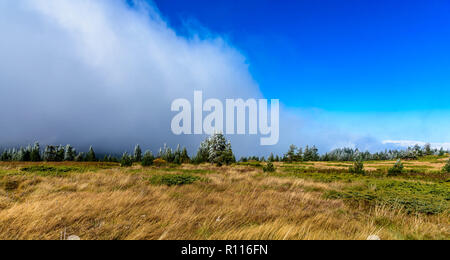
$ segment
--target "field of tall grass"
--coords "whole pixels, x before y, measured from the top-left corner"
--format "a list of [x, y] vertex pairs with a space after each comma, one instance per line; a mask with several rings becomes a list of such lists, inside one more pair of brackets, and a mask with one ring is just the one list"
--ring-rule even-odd
[[367, 175], [349, 174], [350, 163], [335, 162], [299, 163], [275, 163], [275, 171], [263, 171], [264, 163], [249, 163], [218, 167], [209, 164], [153, 167], [144, 168], [139, 165], [123, 169], [116, 163], [32, 163], [6, 162], [0, 163], [0, 239], [40, 239], [57, 240], [69, 235], [76, 235], [85, 240], [132, 240], [136, 239], [165, 240], [205, 239], [258, 240], [366, 239], [371, 235], [378, 235], [382, 240], [411, 239], [450, 239], [450, 175], [439, 171], [445, 163], [445, 158], [405, 162], [405, 172], [395, 177], [386, 177], [386, 170], [396, 162], [388, 161], [366, 163]]

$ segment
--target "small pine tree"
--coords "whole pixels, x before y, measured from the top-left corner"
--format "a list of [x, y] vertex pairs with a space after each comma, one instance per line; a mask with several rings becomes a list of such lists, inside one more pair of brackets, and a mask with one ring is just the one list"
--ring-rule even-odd
[[40, 146], [38, 142], [37, 141], [34, 145], [30, 154], [30, 160], [33, 162], [37, 162], [41, 161]]
[[270, 163], [267, 163], [267, 165], [263, 167], [263, 171], [266, 172], [275, 172], [276, 170], [276, 169], [273, 163], [272, 162], [268, 162]]
[[127, 154], [129, 153], [124, 153], [121, 159], [121, 167], [131, 167], [133, 164], [133, 160], [131, 156], [129, 155]]
[[74, 161], [75, 159], [76, 153], [74, 149], [71, 145], [68, 144], [67, 146], [66, 144], [64, 156], [64, 161]]
[[56, 161], [59, 162], [64, 161], [65, 153], [65, 148], [61, 145], [56, 147]]
[[365, 174], [363, 161], [361, 160], [355, 160], [354, 164], [349, 169], [350, 173], [355, 174], [360, 174], [364, 175]]
[[446, 173], [450, 173], [450, 159], [449, 159], [445, 166], [443, 168], [443, 172]]
[[285, 156], [285, 160], [288, 162], [292, 162], [296, 161], [296, 153], [297, 147], [295, 145], [291, 145], [289, 148], [289, 149], [286, 155]]
[[134, 161], [137, 162], [141, 162], [142, 160], [142, 151], [139, 145], [140, 144], [136, 145], [135, 149], [134, 150]]
[[431, 145], [428, 143], [427, 143], [424, 148], [424, 151], [425, 155], [429, 156], [432, 155], [433, 155], [433, 150], [432, 152]]
[[181, 163], [190, 163], [190, 161], [191, 161], [186, 148], [183, 148], [182, 152], [181, 153]]
[[221, 133], [216, 133], [201, 143], [197, 156], [194, 158], [194, 163], [202, 163], [207, 162], [215, 164], [221, 166], [225, 164], [228, 165], [237, 161], [232, 151], [231, 143], [226, 140], [225, 136]]
[[404, 166], [400, 159], [395, 163], [395, 165], [393, 167], [388, 170], [388, 176], [395, 176], [399, 175], [403, 172]]
[[47, 145], [44, 152], [44, 160], [49, 162], [53, 162], [56, 161], [57, 156], [56, 152], [56, 148], [55, 146]]
[[82, 152], [81, 152], [75, 157], [74, 161], [78, 162], [82, 162], [85, 161], [85, 154]]
[[91, 145], [85, 159], [88, 162], [93, 162], [97, 161], [96, 156], [96, 155], [92, 146]]
[[153, 154], [149, 151], [147, 151], [144, 155], [142, 159], [142, 166], [145, 167], [152, 166], [155, 158], [154, 158]]

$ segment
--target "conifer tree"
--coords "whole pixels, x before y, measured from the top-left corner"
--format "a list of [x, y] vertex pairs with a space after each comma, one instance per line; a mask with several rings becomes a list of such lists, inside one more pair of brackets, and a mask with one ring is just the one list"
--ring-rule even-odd
[[40, 146], [38, 142], [36, 142], [33, 147], [30, 155], [30, 160], [33, 162], [37, 162], [41, 161]]
[[64, 161], [74, 161], [76, 156], [76, 152], [72, 146], [68, 144], [67, 146], [66, 144], [64, 155]]
[[56, 161], [57, 156], [56, 152], [56, 147], [51, 145], [47, 145], [44, 151], [44, 160], [49, 162], [53, 162]]
[[96, 156], [94, 150], [92, 146], [90, 146], [89, 150], [86, 156], [85, 160], [89, 162], [93, 162], [97, 161]]
[[155, 159], [151, 151], [146, 151], [142, 159], [142, 163], [141, 163], [143, 167], [147, 167], [153, 165], [154, 159]]
[[134, 153], [134, 161], [137, 162], [141, 162], [142, 160], [142, 151], [139, 145], [139, 144], [135, 146]]

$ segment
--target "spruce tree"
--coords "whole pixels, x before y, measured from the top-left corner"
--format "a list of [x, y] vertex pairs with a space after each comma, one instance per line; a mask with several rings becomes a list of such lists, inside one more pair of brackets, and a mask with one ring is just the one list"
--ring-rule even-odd
[[134, 161], [137, 162], [141, 162], [142, 160], [142, 151], [139, 145], [139, 144], [135, 146], [134, 153]]
[[64, 146], [61, 145], [56, 147], [56, 159], [54, 159], [58, 162], [64, 161], [65, 154], [65, 150]]
[[44, 151], [44, 160], [49, 162], [53, 162], [56, 161], [57, 156], [56, 152], [57, 153], [56, 147], [51, 145], [47, 145]]
[[86, 156], [86, 161], [90, 162], [94, 162], [97, 161], [96, 156], [94, 150], [92, 146], [90, 146], [89, 150]]
[[122, 157], [121, 160], [121, 167], [131, 167], [133, 165], [133, 161], [132, 157], [125, 152]]
[[74, 149], [71, 145], [68, 144], [67, 146], [66, 144], [64, 156], [64, 161], [74, 161], [76, 156], [76, 153]]
[[186, 147], [184, 148], [183, 149], [181, 155], [181, 163], [190, 163], [190, 158], [187, 151]]
[[294, 162], [296, 158], [296, 153], [297, 147], [295, 145], [291, 145], [289, 148], [289, 149], [286, 155], [285, 156], [285, 160], [288, 162]]
[[77, 162], [84, 162], [85, 160], [85, 154], [82, 152], [80, 152], [75, 158], [74, 160]]
[[154, 159], [155, 159], [151, 151], [146, 151], [142, 159], [142, 163], [141, 163], [143, 167], [147, 167], [153, 165]]
[[443, 168], [443, 172], [448, 173], [450, 173], [450, 159], [449, 159], [445, 166]]
[[30, 155], [30, 160], [33, 162], [37, 162], [41, 161], [40, 146], [38, 142], [36, 142], [33, 147]]

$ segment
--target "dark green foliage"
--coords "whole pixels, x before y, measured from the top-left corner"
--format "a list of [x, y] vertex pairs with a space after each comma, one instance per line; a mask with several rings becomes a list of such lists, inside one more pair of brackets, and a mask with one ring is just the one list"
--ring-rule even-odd
[[426, 183], [386, 180], [381, 179], [379, 180], [372, 180], [361, 186], [350, 186], [341, 191], [331, 191], [324, 195], [330, 199], [343, 199], [365, 203], [370, 206], [373, 205], [387, 205], [394, 208], [401, 208], [409, 213], [438, 214], [450, 210], [450, 205], [448, 201], [450, 197], [450, 189], [448, 183]]
[[71, 145], [67, 145], [65, 149], [64, 156], [64, 161], [74, 161], [76, 156], [76, 152], [72, 146]]
[[260, 162], [251, 160], [252, 161], [248, 161], [242, 162], [244, 161], [239, 162], [238, 165], [246, 166], [257, 167], [263, 167], [263, 166]]
[[75, 158], [74, 160], [77, 162], [81, 162], [85, 161], [85, 154], [82, 152], [80, 152]]
[[364, 164], [363, 164], [362, 160], [356, 160], [353, 165], [349, 168], [349, 172], [353, 174], [365, 174], [364, 168]]
[[443, 172], [448, 173], [450, 173], [450, 159], [449, 159], [445, 166], [443, 168]]
[[285, 159], [283, 159], [287, 162], [291, 162], [298, 161], [296, 156], [296, 152], [297, 148], [295, 145], [291, 145], [286, 155], [285, 154]]
[[153, 165], [154, 161], [155, 158], [154, 158], [153, 154], [149, 151], [147, 151], [144, 155], [142, 159], [142, 166], [144, 167], [148, 167]]
[[45, 160], [43, 161], [53, 162], [57, 160], [57, 154], [56, 156], [57, 150], [58, 149], [54, 146], [48, 145], [45, 149], [43, 159]]
[[133, 164], [133, 158], [129, 155], [127, 154], [129, 153], [124, 153], [121, 159], [121, 167], [131, 167]]
[[190, 184], [202, 179], [199, 177], [187, 174], [181, 174], [179, 175], [160, 175], [152, 176], [150, 179], [150, 183], [157, 185], [178, 186]]
[[393, 167], [388, 170], [388, 176], [397, 176], [401, 174], [402, 174], [404, 167], [403, 162], [402, 164], [401, 160], [398, 160]]
[[319, 152], [318, 154], [318, 149], [314, 146], [311, 148], [308, 146], [307, 145], [303, 154], [303, 161], [307, 161], [305, 162], [312, 161], [319, 161], [320, 159]]
[[273, 163], [272, 162], [268, 162], [270, 163], [267, 163], [267, 165], [263, 167], [263, 171], [266, 172], [275, 172], [276, 170], [276, 169]]
[[191, 161], [186, 148], [183, 148], [182, 152], [181, 153], [181, 163], [190, 163], [190, 161]]
[[431, 148], [431, 146], [429, 143], [425, 145], [424, 149], [424, 153], [426, 156], [430, 156], [434, 154], [434, 153]]
[[65, 167], [67, 166], [62, 167], [58, 167], [40, 166], [28, 166], [30, 167], [25, 167], [20, 170], [28, 173], [32, 173], [41, 176], [47, 176], [62, 177], [66, 176], [69, 172], [78, 172], [82, 171], [82, 169], [74, 167]]
[[92, 146], [90, 146], [89, 150], [86, 156], [85, 161], [90, 162], [96, 162], [97, 160], [96, 155]]
[[141, 162], [142, 160], [142, 151], [139, 145], [136, 145], [136, 146], [134, 150], [134, 155], [133, 155], [135, 163], [136, 162]]
[[40, 150], [40, 146], [38, 142], [37, 141], [34, 145], [32, 150], [30, 154], [30, 161], [34, 162], [38, 162], [42, 160], [41, 157]]

